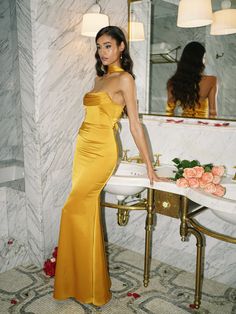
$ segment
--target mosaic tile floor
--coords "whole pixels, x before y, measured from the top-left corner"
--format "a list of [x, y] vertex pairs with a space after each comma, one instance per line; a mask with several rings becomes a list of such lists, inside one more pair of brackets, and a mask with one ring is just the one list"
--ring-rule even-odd
[[[53, 284], [53, 279], [45, 276], [41, 269], [34, 266], [22, 267], [18, 267], [7, 272], [0, 274], [0, 313], [6, 313], [49, 314], [54, 313], [67, 314], [94, 313], [125, 314], [138, 313], [142, 314], [146, 313], [151, 314], [179, 314], [190, 313], [213, 314], [236, 314], [236, 289], [228, 287], [222, 284], [209, 280], [204, 280], [201, 307], [199, 310], [193, 310], [189, 308], [189, 304], [193, 302], [194, 294], [194, 275], [168, 265], [161, 263], [156, 260], [152, 260], [151, 275], [151, 279], [148, 288], [143, 288], [143, 256], [134, 252], [124, 249], [115, 245], [109, 244], [107, 250], [109, 257], [109, 266], [112, 283], [112, 288], [113, 296], [111, 301], [103, 307], [97, 307], [90, 305], [83, 305], [72, 299], [65, 301], [55, 301], [52, 296]], [[140, 294], [140, 297], [136, 298], [127, 295], [128, 292]]]

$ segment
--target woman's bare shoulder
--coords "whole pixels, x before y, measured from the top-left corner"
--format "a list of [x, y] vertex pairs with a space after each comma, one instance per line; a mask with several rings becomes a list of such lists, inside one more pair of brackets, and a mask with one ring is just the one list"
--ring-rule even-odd
[[134, 80], [133, 76], [129, 73], [125, 71], [123, 72], [121, 72], [119, 76], [119, 80], [121, 85], [124, 86], [133, 86], [134, 82]]
[[212, 82], [216, 82], [217, 81], [217, 77], [212, 75], [203, 75], [202, 78], [202, 80], [206, 80]]

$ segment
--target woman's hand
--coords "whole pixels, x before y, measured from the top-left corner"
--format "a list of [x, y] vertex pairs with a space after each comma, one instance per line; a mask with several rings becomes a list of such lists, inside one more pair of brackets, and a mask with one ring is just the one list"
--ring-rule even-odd
[[153, 185], [154, 181], [157, 182], [171, 182], [171, 180], [165, 177], [159, 177], [156, 173], [153, 168], [148, 168], [147, 172], [150, 182], [151, 185]]

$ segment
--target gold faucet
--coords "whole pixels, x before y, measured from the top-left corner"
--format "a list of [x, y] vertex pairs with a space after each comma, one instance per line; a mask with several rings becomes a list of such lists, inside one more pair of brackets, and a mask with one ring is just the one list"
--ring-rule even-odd
[[129, 162], [134, 161], [136, 161], [138, 163], [143, 163], [142, 157], [139, 155], [138, 156], [134, 156], [129, 158], [128, 159]]
[[[235, 180], [236, 182], [236, 171], [232, 179], [233, 180]], [[236, 166], [232, 167], [235, 168], [236, 168]]]
[[160, 166], [160, 158], [161, 154], [154, 154], [153, 156], [155, 160], [153, 164], [154, 167], [156, 167]]
[[129, 149], [127, 149], [123, 150], [122, 162], [123, 161], [129, 161], [128, 158], [128, 153]]

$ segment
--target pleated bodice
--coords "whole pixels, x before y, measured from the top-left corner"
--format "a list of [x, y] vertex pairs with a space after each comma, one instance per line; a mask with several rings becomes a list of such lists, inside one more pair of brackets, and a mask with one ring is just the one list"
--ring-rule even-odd
[[[206, 118], [208, 117], [208, 100], [207, 98], [198, 102], [200, 103], [198, 105], [197, 103], [194, 109], [190, 108], [184, 108], [181, 115], [187, 117]], [[167, 102], [166, 113], [169, 117], [170, 116], [174, 115], [174, 111], [176, 107], [177, 107], [177, 104], [173, 102], [169, 102], [168, 104]], [[178, 105], [178, 106], [182, 107], [181, 106], [181, 105]]]
[[102, 126], [114, 127], [119, 119], [121, 115], [123, 110], [123, 106], [113, 101], [109, 94], [105, 91], [100, 91], [98, 92], [89, 92], [85, 94], [84, 98], [84, 102], [86, 113], [84, 123], [88, 123]]

